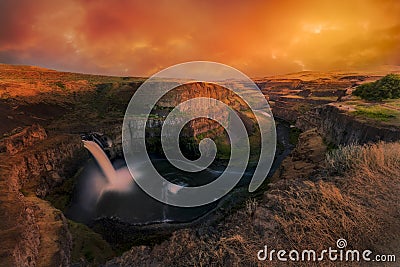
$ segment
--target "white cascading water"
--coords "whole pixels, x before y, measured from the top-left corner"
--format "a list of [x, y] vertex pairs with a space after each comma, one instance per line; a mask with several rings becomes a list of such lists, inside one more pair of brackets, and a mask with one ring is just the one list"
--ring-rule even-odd
[[133, 184], [133, 180], [128, 171], [124, 168], [116, 171], [111, 162], [103, 150], [96, 142], [83, 140], [84, 146], [93, 156], [99, 165], [107, 180], [107, 184], [101, 188], [97, 200], [99, 200], [106, 191], [127, 192], [131, 191]]
[[89, 141], [83, 140], [84, 146], [93, 156], [99, 165], [102, 171], [106, 177], [108, 182], [108, 183], [112, 183], [116, 181], [117, 177], [117, 174], [114, 168], [109, 159], [105, 153], [97, 143], [93, 141]]
[[[163, 200], [166, 201], [168, 200], [168, 193], [166, 189], [166, 182], [163, 183], [162, 196]], [[163, 217], [162, 221], [165, 222], [169, 221], [168, 220], [167, 215], [167, 207], [166, 204], [163, 208]]]

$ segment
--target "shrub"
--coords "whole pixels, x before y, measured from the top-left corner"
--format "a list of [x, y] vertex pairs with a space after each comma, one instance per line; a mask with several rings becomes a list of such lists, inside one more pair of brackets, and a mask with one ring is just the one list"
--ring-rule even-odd
[[66, 87], [64, 83], [60, 81], [56, 81], [58, 82], [55, 82], [55, 85], [61, 89], [64, 90], [66, 89]]
[[389, 74], [381, 79], [374, 82], [370, 83], [363, 84], [357, 87], [353, 94], [367, 100], [373, 100], [380, 101], [386, 99], [393, 99], [400, 98], [400, 75], [396, 74]]
[[246, 200], [245, 207], [246, 212], [249, 217], [249, 218], [253, 219], [256, 211], [257, 209], [258, 203], [256, 199], [252, 198]]

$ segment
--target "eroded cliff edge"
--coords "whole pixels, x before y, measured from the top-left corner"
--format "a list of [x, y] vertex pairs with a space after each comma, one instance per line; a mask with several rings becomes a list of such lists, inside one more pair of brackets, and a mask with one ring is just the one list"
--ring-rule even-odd
[[53, 188], [76, 171], [80, 161], [87, 157], [79, 136], [67, 135], [47, 136], [46, 131], [39, 125], [29, 126], [3, 140], [7, 147], [7, 152], [0, 153], [1, 169], [0, 181], [1, 215], [0, 232], [2, 243], [0, 255], [4, 266], [68, 266], [70, 262], [70, 255], [72, 247], [72, 242], [66, 219], [62, 213], [42, 198], [49, 194]]
[[297, 127], [304, 131], [314, 128], [316, 128], [319, 134], [329, 143], [336, 145], [363, 144], [370, 142], [384, 141], [389, 142], [400, 140], [399, 126], [370, 121], [367, 122], [359, 119], [349, 113], [348, 108], [339, 102], [320, 106], [313, 108], [312, 110], [301, 116], [296, 121], [296, 127]]

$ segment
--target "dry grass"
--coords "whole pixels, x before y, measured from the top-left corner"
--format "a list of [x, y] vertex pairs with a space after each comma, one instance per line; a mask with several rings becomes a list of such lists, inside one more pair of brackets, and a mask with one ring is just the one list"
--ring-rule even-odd
[[327, 157], [327, 172], [316, 181], [293, 181], [286, 190], [278, 189], [273, 200], [278, 208], [275, 217], [280, 229], [284, 233], [283, 240], [292, 247], [299, 249], [310, 247], [317, 249], [322, 249], [334, 244], [338, 238], [348, 239], [350, 247], [360, 249], [370, 249], [377, 253], [399, 253], [398, 237], [400, 216], [399, 211], [400, 153], [400, 143], [388, 144], [381, 143], [365, 146], [347, 146], [330, 153]]
[[258, 202], [257, 200], [253, 198], [249, 198], [246, 202], [245, 204], [245, 208], [247, 215], [251, 218], [253, 218], [256, 212], [258, 206]]
[[280, 235], [279, 243], [288, 245], [292, 248], [301, 249], [311, 248], [316, 249], [323, 249], [334, 245], [337, 239], [344, 238], [348, 241], [349, 247], [355, 249], [369, 249], [377, 253], [399, 253], [400, 212], [399, 208], [400, 198], [400, 143], [378, 144], [360, 146], [352, 145], [340, 148], [327, 155], [325, 174], [315, 180], [291, 181], [287, 184], [279, 186], [269, 194], [270, 198], [269, 202], [274, 212]]
[[363, 145], [365, 146], [351, 145], [342, 147], [329, 153], [326, 160], [327, 164], [327, 170], [332, 174], [338, 174], [342, 175], [351, 172], [357, 172], [362, 171], [369, 175], [373, 173], [378, 173], [386, 175], [397, 175], [398, 178], [400, 174], [397, 172], [400, 165], [400, 143], [377, 143], [379, 144]]
[[[248, 201], [244, 208], [227, 217], [225, 220], [214, 226], [207, 225], [194, 230], [184, 230], [176, 232], [171, 239], [153, 248], [143, 247], [135, 247], [112, 264], [150, 264], [168, 266], [257, 266], [269, 264], [257, 261], [257, 252], [266, 245], [271, 249], [284, 249], [288, 251], [292, 249], [313, 249], [317, 251], [330, 247], [335, 248], [337, 239], [342, 238], [346, 239], [348, 244], [347, 249], [369, 250], [381, 254], [396, 254], [399, 258], [400, 208], [400, 143], [379, 143], [373, 145], [341, 147], [327, 156], [326, 169], [317, 177], [310, 179], [295, 179], [276, 182], [266, 193], [263, 200], [258, 202], [254, 215], [252, 215], [252, 201]], [[353, 266], [349, 263], [343, 264], [325, 261], [318, 263], [318, 266]], [[309, 261], [301, 264], [297, 262], [292, 266], [313, 266]], [[288, 266], [290, 262], [274, 262], [274, 266], [279, 265]], [[361, 266], [367, 266], [364, 261]], [[360, 262], [353, 265], [360, 266]]]

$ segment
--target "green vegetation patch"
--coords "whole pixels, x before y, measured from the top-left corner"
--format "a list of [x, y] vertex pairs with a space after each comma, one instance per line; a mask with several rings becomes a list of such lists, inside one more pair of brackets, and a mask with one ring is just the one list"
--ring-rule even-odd
[[57, 81], [56, 83], [55, 81], [55, 85], [64, 91], [66, 90], [66, 88], [65, 84], [61, 81]]
[[393, 99], [389, 100], [387, 100], [386, 99], [385, 104], [391, 106], [395, 108], [400, 108], [400, 99]]
[[301, 133], [301, 130], [295, 127], [291, 127], [289, 133], [289, 140], [290, 144], [295, 145], [297, 145], [299, 137]]
[[96, 233], [85, 225], [68, 220], [69, 229], [71, 233], [73, 240], [72, 257], [72, 261], [75, 263], [81, 262], [83, 258], [87, 262], [88, 262], [96, 266], [114, 257], [115, 254], [110, 245], [102, 238], [100, 234]]
[[399, 115], [400, 112], [396, 112], [395, 110], [391, 110], [383, 107], [381, 106], [357, 106], [355, 109], [354, 114], [365, 117], [382, 121], [388, 121], [395, 118]]
[[381, 101], [385, 99], [396, 99], [400, 98], [400, 75], [396, 74], [390, 74], [375, 82], [363, 84], [357, 87], [353, 94], [362, 98], [366, 100], [375, 101]]
[[82, 170], [81, 168], [74, 177], [67, 179], [64, 180], [60, 185], [55, 188], [54, 188], [53, 192], [45, 197], [46, 200], [50, 202], [53, 206], [60, 210], [64, 212], [67, 210], [68, 206], [71, 202], [72, 197], [72, 193], [76, 182], [77, 177], [79, 176]]

